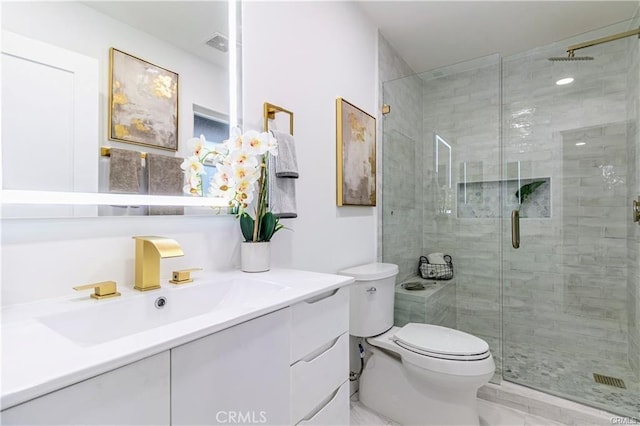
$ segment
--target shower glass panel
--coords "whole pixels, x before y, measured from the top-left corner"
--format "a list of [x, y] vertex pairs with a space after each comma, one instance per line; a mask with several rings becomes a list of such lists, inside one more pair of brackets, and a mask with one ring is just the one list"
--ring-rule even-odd
[[383, 83], [383, 102], [392, 106], [391, 112], [384, 117], [383, 128], [383, 261], [400, 265], [399, 283], [417, 280], [419, 256], [440, 251], [453, 257], [454, 277], [451, 281], [422, 281], [426, 288], [418, 291], [405, 290], [400, 285], [396, 290], [395, 325], [402, 326], [409, 322], [429, 323], [463, 330], [485, 339], [489, 344], [496, 361], [497, 373], [493, 379], [499, 382], [501, 375], [500, 267], [501, 192], [500, 128], [500, 56], [494, 55], [452, 66]]
[[[512, 249], [510, 216], [505, 215], [503, 227], [503, 379], [521, 384], [627, 416], [640, 417], [638, 322], [638, 226], [631, 222], [631, 200], [638, 192], [637, 169], [638, 138], [636, 132], [638, 94], [638, 37], [631, 37], [574, 52], [576, 57], [589, 55], [595, 59], [576, 61], [549, 61], [549, 57], [566, 56], [565, 49], [570, 45], [637, 28], [638, 24], [628, 22], [503, 59], [503, 181], [506, 186], [502, 209], [520, 211], [520, 249]], [[607, 384], [596, 383], [595, 374], [623, 380], [625, 388], [616, 387], [616, 379]], [[571, 84], [557, 85], [556, 81], [569, 77], [574, 79]]]
[[[549, 57], [564, 57], [567, 46], [638, 28], [639, 18], [505, 58], [495, 55], [383, 83], [383, 102], [392, 106], [383, 121], [382, 260], [400, 265], [395, 307], [395, 325], [402, 326], [409, 322], [423, 322], [456, 328], [486, 339], [496, 360], [495, 383], [503, 379], [633, 418], [640, 418], [640, 226], [632, 221], [631, 201], [640, 197], [640, 138], [636, 129], [640, 113], [640, 45], [637, 37], [630, 37], [576, 51], [576, 56], [592, 56], [591, 60], [550, 62]], [[451, 281], [436, 282], [418, 279], [418, 257], [434, 252], [449, 254], [453, 258], [454, 276]], [[512, 214], [519, 214], [520, 248], [512, 248]], [[400, 284], [420, 280], [427, 288], [413, 291], [402, 288]], [[570, 84], [555, 85], [559, 79], [573, 77]]]

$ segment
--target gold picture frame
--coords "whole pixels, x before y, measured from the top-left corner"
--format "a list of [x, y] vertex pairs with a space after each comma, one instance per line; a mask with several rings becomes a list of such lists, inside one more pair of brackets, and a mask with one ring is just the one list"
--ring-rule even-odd
[[110, 140], [153, 147], [171, 151], [178, 151], [178, 74], [142, 59], [114, 48], [110, 48], [108, 136]]
[[336, 98], [337, 180], [337, 206], [344, 206], [351, 205], [356, 206], [376, 206], [376, 118], [342, 98]]

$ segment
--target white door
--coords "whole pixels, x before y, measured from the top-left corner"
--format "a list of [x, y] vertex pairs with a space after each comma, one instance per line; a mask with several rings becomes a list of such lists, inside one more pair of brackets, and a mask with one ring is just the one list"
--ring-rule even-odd
[[[2, 38], [2, 189], [53, 191], [98, 192], [99, 102], [98, 63], [96, 59], [3, 30]], [[3, 206], [3, 217], [49, 217], [91, 214], [84, 208], [80, 209], [69, 206], [49, 206], [26, 210], [26, 206]]]

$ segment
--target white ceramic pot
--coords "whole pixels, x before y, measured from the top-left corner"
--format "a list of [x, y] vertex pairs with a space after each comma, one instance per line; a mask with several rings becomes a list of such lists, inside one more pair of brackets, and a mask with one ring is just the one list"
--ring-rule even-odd
[[241, 270], [245, 272], [262, 272], [270, 270], [270, 242], [241, 242]]

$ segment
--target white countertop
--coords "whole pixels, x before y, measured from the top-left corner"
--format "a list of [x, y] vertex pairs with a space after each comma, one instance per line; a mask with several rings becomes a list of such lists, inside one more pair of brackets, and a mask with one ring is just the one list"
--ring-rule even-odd
[[0, 408], [5, 409], [61, 388], [156, 354], [177, 346], [288, 306], [309, 298], [347, 285], [353, 282], [351, 277], [294, 270], [274, 269], [265, 273], [247, 274], [239, 271], [223, 272], [208, 275], [204, 273], [194, 274], [194, 283], [181, 286], [214, 285], [218, 282], [230, 279], [264, 280], [284, 285], [285, 289], [258, 299], [247, 305], [241, 305], [226, 309], [214, 309], [209, 312], [116, 339], [88, 346], [82, 346], [44, 325], [39, 319], [48, 315], [80, 309], [103, 303], [117, 303], [122, 300], [151, 295], [155, 297], [164, 296], [170, 299], [175, 286], [167, 284], [161, 289], [143, 293], [127, 288], [118, 287], [123, 296], [114, 299], [98, 300], [90, 299], [87, 293], [2, 308], [2, 362]]

